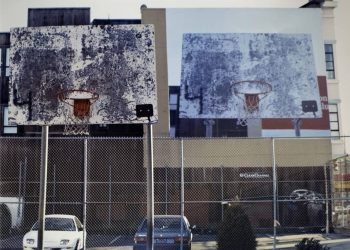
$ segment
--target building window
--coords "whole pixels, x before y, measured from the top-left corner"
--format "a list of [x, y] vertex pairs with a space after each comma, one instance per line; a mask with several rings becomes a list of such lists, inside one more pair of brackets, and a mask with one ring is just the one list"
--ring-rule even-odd
[[170, 110], [175, 110], [176, 112], [177, 108], [178, 96], [177, 94], [170, 94], [169, 101]]
[[4, 113], [3, 111], [4, 116], [3, 119], [4, 117], [4, 121], [3, 132], [5, 134], [17, 134], [17, 126], [9, 125], [8, 120], [8, 107], [4, 107]]
[[5, 76], [9, 76], [10, 75], [10, 71], [9, 67], [10, 69], [9, 65], [10, 65], [9, 61], [9, 57], [10, 53], [9, 48], [6, 48], [6, 52], [5, 67]]
[[176, 127], [170, 127], [169, 135], [172, 139], [173, 138], [176, 136]]
[[335, 79], [335, 75], [334, 60], [333, 45], [331, 44], [325, 44], [325, 56], [326, 64], [327, 78], [330, 79]]
[[337, 137], [334, 139], [339, 139], [338, 137], [340, 136], [339, 125], [338, 107], [337, 104], [329, 104], [328, 106], [329, 108], [330, 122], [331, 136], [333, 137]]

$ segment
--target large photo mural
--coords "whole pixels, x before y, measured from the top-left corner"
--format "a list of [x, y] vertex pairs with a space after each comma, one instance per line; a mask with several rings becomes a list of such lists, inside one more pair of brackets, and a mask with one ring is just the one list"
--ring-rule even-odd
[[[321, 10], [317, 8], [283, 9], [166, 9], [166, 36], [168, 84], [179, 88], [179, 117], [181, 130], [185, 130], [185, 124], [206, 124], [202, 126], [211, 137], [211, 129], [215, 129], [215, 133], [220, 135], [237, 134], [229, 131], [240, 131], [239, 136], [245, 136], [244, 128], [249, 136], [292, 136], [330, 136], [324, 43]], [[217, 132], [220, 125], [226, 123], [232, 123], [232, 125], [224, 125], [222, 133]], [[186, 137], [192, 133], [185, 133]]]
[[309, 34], [245, 33], [200, 33], [183, 34], [180, 112], [180, 117], [185, 118], [302, 118], [314, 118], [322, 116], [312, 45], [312, 40]]

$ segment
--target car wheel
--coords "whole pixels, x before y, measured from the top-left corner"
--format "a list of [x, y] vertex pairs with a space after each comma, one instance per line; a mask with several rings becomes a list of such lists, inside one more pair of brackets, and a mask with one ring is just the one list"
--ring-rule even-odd
[[0, 204], [0, 236], [4, 236], [8, 234], [9, 234], [11, 227], [11, 214], [8, 208], [5, 204]]

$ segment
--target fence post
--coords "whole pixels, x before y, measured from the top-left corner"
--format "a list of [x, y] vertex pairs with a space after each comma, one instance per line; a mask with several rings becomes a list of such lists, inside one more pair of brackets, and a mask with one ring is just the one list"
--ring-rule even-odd
[[53, 198], [53, 213], [55, 213], [56, 196], [56, 164], [53, 164], [53, 196], [52, 194]]
[[112, 198], [112, 167], [110, 164], [109, 169], [109, 198], [108, 215], [108, 225], [110, 229], [111, 226], [111, 212], [112, 206], [111, 208]]
[[329, 232], [329, 205], [328, 188], [328, 183], [327, 168], [327, 164], [325, 164], [324, 167], [324, 172], [325, 184], [325, 188], [326, 204], [326, 233], [328, 236]]
[[153, 131], [152, 124], [149, 120], [149, 122], [147, 125], [148, 130], [147, 133], [148, 156], [147, 177], [147, 250], [153, 250], [153, 241], [154, 219], [154, 182], [153, 149]]
[[224, 207], [223, 203], [224, 197], [224, 190], [223, 175], [223, 167], [221, 164], [220, 170], [221, 170], [220, 174], [221, 188], [221, 221], [225, 220], [224, 219]]
[[277, 192], [277, 181], [276, 164], [275, 145], [275, 138], [272, 138], [272, 142], [273, 166], [273, 249], [276, 249], [276, 243], [277, 225], [277, 202], [277, 196], [276, 198]]
[[23, 179], [24, 183], [23, 188], [23, 195], [22, 202], [23, 200], [22, 209], [22, 217], [21, 215], [22, 219], [25, 213], [25, 206], [26, 208], [25, 204], [27, 183], [27, 156], [25, 157], [24, 166], [24, 174]]
[[21, 203], [23, 200], [22, 189], [23, 181], [22, 172], [23, 166], [22, 162], [19, 162], [19, 173], [18, 190], [18, 201], [19, 203], [17, 209], [17, 218], [20, 218], [21, 214], [21, 209], [22, 205]]
[[168, 166], [165, 166], [165, 213], [167, 216], [168, 212]]
[[183, 138], [181, 138], [181, 221], [181, 240], [180, 249], [182, 250], [183, 248], [183, 221], [182, 219], [184, 215], [184, 153], [183, 142]]
[[43, 125], [42, 127], [41, 144], [41, 159], [40, 180], [40, 184], [39, 205], [39, 217], [38, 222], [39, 220], [38, 237], [38, 245], [37, 245], [40, 250], [44, 249], [43, 243], [44, 239], [45, 220], [46, 202], [47, 180], [47, 176], [48, 154], [48, 138], [49, 126], [47, 125]]
[[84, 165], [84, 175], [83, 200], [83, 249], [85, 250], [86, 248], [86, 227], [87, 221], [86, 223], [87, 211], [87, 189], [88, 171], [87, 152], [87, 140], [85, 137], [84, 142], [84, 157], [83, 161]]

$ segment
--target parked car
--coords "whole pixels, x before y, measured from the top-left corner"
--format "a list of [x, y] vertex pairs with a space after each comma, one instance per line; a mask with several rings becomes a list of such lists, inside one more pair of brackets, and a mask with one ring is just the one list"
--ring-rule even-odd
[[[154, 218], [154, 249], [180, 249], [181, 243], [181, 237], [183, 244], [183, 250], [190, 250], [192, 242], [192, 234], [189, 223], [186, 217], [182, 217], [179, 215], [155, 215]], [[134, 238], [134, 243], [133, 250], [139, 250], [147, 248], [147, 221], [148, 220], [144, 219], [138, 228]], [[181, 224], [183, 225], [182, 232], [182, 238], [181, 235]]]
[[1, 223], [0, 232], [0, 236], [9, 234], [11, 230], [15, 230], [20, 228], [22, 224], [23, 211], [24, 207], [24, 201], [22, 197], [8, 197], [0, 196], [0, 219]]
[[[55, 214], [51, 215], [46, 215], [45, 220], [44, 245], [45, 249], [83, 249], [83, 236], [84, 230], [82, 224], [76, 216], [72, 215], [64, 215]], [[40, 223], [36, 222], [28, 233], [26, 233], [23, 239], [23, 249], [29, 250], [30, 249], [36, 249], [38, 245], [37, 238], [38, 240], [38, 232], [39, 224]]]
[[311, 190], [303, 189], [295, 189], [290, 195], [290, 199], [295, 201], [299, 201], [304, 200], [310, 202], [320, 203], [324, 203], [322, 195]]

